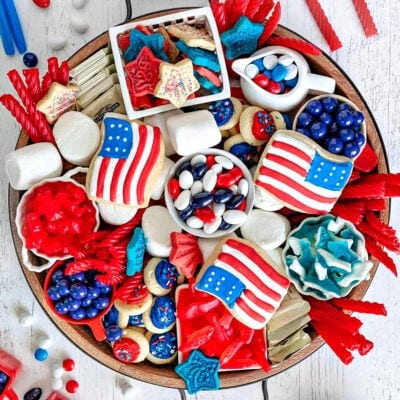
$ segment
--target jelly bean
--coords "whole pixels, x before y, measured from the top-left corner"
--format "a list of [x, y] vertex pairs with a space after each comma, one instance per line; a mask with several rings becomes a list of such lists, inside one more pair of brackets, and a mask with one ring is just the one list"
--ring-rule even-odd
[[326, 125], [326, 126], [330, 126], [333, 122], [333, 118], [331, 114], [324, 111], [319, 116], [319, 121]]
[[71, 285], [70, 290], [70, 291], [72, 298], [77, 299], [81, 299], [85, 297], [86, 297], [87, 293], [88, 290], [86, 285], [83, 283], [79, 282]]
[[48, 353], [47, 350], [40, 348], [39, 348], [35, 350], [34, 355], [34, 356], [36, 360], [41, 362], [45, 361], [48, 357]]
[[[207, 192], [211, 192], [215, 188], [217, 181], [217, 173], [214, 167], [214, 166], [209, 170], [207, 171], [203, 178], [203, 190]], [[214, 164], [217, 165], [221, 165], [219, 164]]]
[[269, 83], [270, 83], [270, 79], [264, 74], [261, 73], [261, 74], [256, 75], [254, 78], [254, 82], [259, 86], [262, 88], [266, 89]]
[[237, 210], [245, 211], [247, 206], [246, 200], [245, 200], [241, 202], [237, 208]]
[[218, 229], [223, 230], [227, 230], [231, 228], [233, 226], [227, 222], [226, 221], [222, 219], [220, 225]]
[[[190, 189], [191, 195], [193, 195], [197, 193], [202, 192], [204, 190], [203, 187], [203, 182], [199, 180], [195, 180], [191, 188]], [[205, 190], [208, 191], [210, 190]]]
[[235, 177], [235, 183], [239, 182], [239, 180], [243, 177], [243, 173], [242, 169], [237, 166], [236, 166], [230, 170], [229, 173]]
[[345, 110], [342, 110], [337, 114], [336, 119], [337, 124], [342, 127], [350, 127], [353, 123], [353, 115], [351, 111], [347, 109], [343, 109]]
[[321, 101], [317, 100], [312, 100], [308, 102], [306, 106], [306, 111], [312, 115], [313, 116], [317, 116], [321, 114], [323, 110], [323, 107]]
[[219, 164], [225, 169], [227, 170], [231, 170], [234, 166], [233, 162], [229, 159], [227, 157], [218, 155], [218, 156], [215, 157], [215, 161]]
[[207, 157], [205, 155], [201, 154], [197, 154], [192, 158], [190, 162], [192, 166], [193, 166], [198, 163], [206, 163], [207, 159]]
[[179, 166], [176, 171], [176, 177], [178, 178], [183, 171], [186, 170], [190, 170], [191, 168], [191, 164], [189, 160], [188, 160], [179, 165]]
[[326, 144], [327, 149], [332, 153], [336, 154], [340, 154], [343, 148], [343, 142], [340, 138], [335, 136], [332, 136], [327, 139]]
[[328, 96], [321, 99], [321, 101], [323, 108], [326, 112], [331, 113], [337, 108], [339, 103], [337, 99], [333, 97]]
[[182, 190], [183, 189], [190, 189], [194, 181], [194, 179], [192, 173], [188, 170], [183, 170], [179, 176], [179, 184]]
[[222, 173], [223, 169], [222, 165], [220, 164], [214, 164], [211, 168], [212, 170], [216, 172], [216, 174], [218, 174]]
[[23, 62], [25, 66], [29, 68], [33, 68], [37, 66], [38, 64], [38, 58], [35, 53], [30, 52], [28, 52], [24, 54], [23, 58]]
[[288, 113], [281, 113], [282, 116], [286, 126], [286, 129], [292, 129], [292, 121]]
[[208, 170], [207, 165], [205, 162], [199, 162], [195, 164], [194, 164], [192, 168], [192, 173], [194, 181], [195, 180], [201, 180], [207, 171]]
[[281, 92], [281, 86], [279, 83], [272, 80], [266, 85], [265, 89], [269, 92], [273, 94], [280, 94]]
[[241, 224], [242, 223], [246, 220], [247, 216], [248, 215], [244, 212], [239, 210], [228, 210], [224, 212], [223, 216], [223, 220], [227, 223], [233, 225]]
[[203, 229], [203, 231], [207, 234], [211, 234], [217, 231], [219, 228], [222, 222], [222, 220], [221, 216], [217, 216], [215, 220], [213, 222], [204, 224]]
[[191, 228], [195, 229], [199, 229], [203, 227], [204, 226], [204, 222], [200, 219], [195, 216], [191, 216], [186, 220], [186, 224]]
[[81, 320], [85, 318], [86, 314], [85, 315], [85, 310], [83, 308], [79, 308], [79, 309], [72, 311], [69, 314], [72, 319], [77, 320]]
[[79, 383], [77, 381], [73, 380], [68, 380], [65, 385], [65, 388], [67, 392], [72, 394], [77, 392], [79, 388]]
[[216, 187], [228, 188], [232, 185], [236, 183], [236, 179], [235, 175], [231, 173], [232, 169], [231, 171], [224, 173], [219, 174], [217, 177]]
[[218, 189], [214, 194], [214, 199], [215, 203], [219, 204], [223, 204], [226, 203], [232, 199], [234, 195], [233, 192], [228, 189]]
[[284, 79], [286, 85], [286, 82], [292, 80], [296, 78], [298, 74], [298, 68], [296, 64], [291, 64], [287, 66], [287, 70], [286, 75]]
[[275, 68], [275, 67], [278, 63], [278, 58], [276, 55], [272, 54], [264, 57], [262, 60], [263, 65], [266, 69], [271, 70]]
[[193, 215], [194, 211], [194, 209], [189, 205], [188, 207], [182, 210], [178, 213], [180, 219], [184, 220], [184, 221], [188, 218]]
[[221, 217], [223, 214], [225, 210], [225, 205], [224, 203], [220, 203], [214, 202], [213, 206], [213, 210], [216, 217]]
[[267, 70], [267, 69], [262, 72], [270, 81], [272, 78], [272, 74], [271, 70]]
[[190, 190], [186, 190], [182, 191], [174, 202], [174, 207], [178, 210], [180, 211], [183, 210], [189, 206], [190, 201], [191, 197], [191, 193]]
[[30, 389], [28, 392], [24, 393], [23, 400], [38, 400], [41, 398], [42, 394], [42, 389], [38, 387]]
[[208, 206], [213, 200], [213, 196], [211, 193], [205, 192], [201, 192], [196, 194], [192, 197], [191, 202], [192, 207], [196, 209], [198, 208], [202, 208]]
[[111, 341], [109, 342], [114, 342], [118, 340], [122, 337], [122, 329], [117, 325], [110, 325], [106, 330], [106, 334], [107, 340]]
[[172, 200], [176, 200], [180, 193], [180, 189], [179, 182], [176, 178], [171, 178], [168, 183], [168, 192]]
[[256, 66], [258, 67], [256, 68], [258, 68], [260, 72], [264, 70], [266, 68], [263, 62], [263, 59], [260, 58], [260, 59], [253, 60], [252, 64]]
[[318, 141], [326, 136], [328, 132], [326, 125], [320, 122], [314, 122], [310, 127], [309, 129], [312, 137], [313, 138]]
[[342, 141], [344, 142], [348, 142], [352, 140], [353, 140], [355, 135], [353, 130], [349, 128], [343, 128], [339, 130], [339, 135]]
[[208, 168], [211, 168], [215, 163], [215, 156], [211, 154], [210, 154], [206, 156], [206, 163]]
[[199, 219], [205, 223], [209, 223], [213, 222], [216, 218], [216, 216], [211, 208], [207, 207], [203, 207], [205, 208], [200, 208], [195, 210], [195, 216]]
[[247, 65], [245, 69], [245, 75], [251, 79], [255, 79], [253, 78], [260, 72], [258, 67], [257, 66], [257, 65], [251, 63]]
[[244, 201], [245, 197], [243, 195], [237, 194], [239, 195], [234, 196], [230, 201], [226, 203], [226, 208], [229, 209], [234, 209], [238, 208], [243, 201]]
[[281, 95], [283, 93], [285, 93], [286, 87], [285, 89], [285, 84], [281, 81], [278, 82], [278, 83], [280, 86], [280, 91]]
[[286, 77], [287, 71], [287, 67], [281, 64], [278, 64], [273, 68], [272, 73], [272, 80], [276, 82], [280, 82], [281, 81]]
[[243, 178], [238, 182], [238, 193], [246, 197], [248, 195], [249, 189], [249, 184], [247, 180]]
[[229, 188], [229, 191], [230, 189], [235, 196], [238, 192], [238, 187], [235, 183], [233, 186], [232, 184]]

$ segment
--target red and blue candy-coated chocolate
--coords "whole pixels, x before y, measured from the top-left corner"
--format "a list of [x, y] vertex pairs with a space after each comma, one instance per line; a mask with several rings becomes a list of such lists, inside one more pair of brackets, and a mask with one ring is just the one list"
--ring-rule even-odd
[[167, 328], [175, 323], [176, 319], [176, 308], [174, 300], [168, 296], [161, 296], [156, 298], [152, 307], [150, 311], [150, 319], [154, 326], [159, 329], [163, 329]]
[[156, 358], [161, 359], [168, 359], [174, 356], [177, 351], [177, 337], [175, 332], [171, 331], [161, 334], [154, 334], [150, 337], [149, 344], [149, 350], [152, 355]]
[[156, 266], [155, 271], [155, 277], [157, 282], [162, 288], [166, 289], [170, 289], [176, 286], [179, 274], [177, 268], [166, 259], [162, 259]]

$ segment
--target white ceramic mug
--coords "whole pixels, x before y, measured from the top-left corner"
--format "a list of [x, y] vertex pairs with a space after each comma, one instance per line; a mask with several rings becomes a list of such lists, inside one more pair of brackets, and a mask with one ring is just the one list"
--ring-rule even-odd
[[[336, 84], [335, 79], [325, 76], [311, 73], [308, 63], [300, 53], [282, 46], [271, 46], [259, 50], [250, 57], [234, 61], [231, 68], [241, 77], [240, 82], [243, 93], [247, 101], [253, 105], [257, 105], [265, 109], [270, 111], [274, 110], [282, 112], [286, 112], [291, 110], [302, 102], [306, 98], [307, 94], [311, 94], [315, 95], [334, 92]], [[255, 60], [262, 58], [269, 55], [288, 55], [292, 57], [298, 69], [298, 81], [295, 87], [286, 93], [280, 94], [274, 94], [267, 91], [256, 84], [245, 72], [246, 67]]]

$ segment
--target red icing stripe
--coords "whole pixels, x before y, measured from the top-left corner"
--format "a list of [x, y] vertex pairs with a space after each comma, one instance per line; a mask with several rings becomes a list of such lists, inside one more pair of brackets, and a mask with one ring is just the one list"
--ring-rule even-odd
[[241, 252], [258, 265], [268, 277], [269, 277], [282, 287], [285, 288], [289, 287], [290, 281], [285, 277], [280, 274], [259, 254], [254, 248], [243, 243], [237, 241], [233, 239], [228, 239], [226, 243], [228, 245], [236, 250]]
[[264, 301], [259, 298], [251, 291], [247, 289], [245, 289], [241, 295], [247, 298], [259, 307], [263, 309], [268, 312], [272, 312], [271, 313], [275, 311], [275, 307], [274, 307], [270, 304]]
[[302, 212], [313, 214], [325, 214], [327, 210], [323, 210], [310, 207], [301, 202], [284, 192], [276, 188], [271, 185], [261, 182], [257, 180], [255, 184], [266, 190], [282, 201], [298, 209]]
[[114, 169], [114, 171], [110, 187], [110, 200], [113, 202], [117, 201], [116, 200], [117, 193], [120, 176], [122, 169], [126, 162], [127, 161], [123, 159], [119, 159]]
[[237, 307], [238, 307], [243, 310], [244, 314], [245, 313], [254, 320], [264, 324], [266, 322], [266, 318], [258, 313], [248, 306], [242, 298], [239, 298], [236, 302]]
[[310, 199], [317, 201], [324, 204], [330, 204], [336, 201], [338, 197], [331, 197], [323, 196], [319, 195], [312, 191], [308, 189], [301, 184], [281, 173], [266, 167], [260, 167], [260, 174], [274, 179], [285, 184], [293, 189], [297, 192], [305, 196]]
[[135, 151], [135, 155], [127, 174], [123, 186], [123, 200], [124, 204], [130, 204], [130, 193], [132, 181], [137, 170], [138, 165], [141, 159], [143, 151], [145, 147], [147, 139], [147, 135], [141, 135], [139, 130], [138, 138], [138, 142], [136, 148], [131, 151]]
[[137, 188], [137, 195], [138, 205], [143, 205], [145, 202], [144, 194], [145, 196], [145, 190], [151, 173], [160, 155], [161, 137], [160, 129], [157, 127], [153, 128], [152, 132], [148, 132], [148, 127], [144, 125], [139, 125], [139, 134], [142, 136], [148, 136], [152, 135], [153, 143], [149, 157], [142, 172], [138, 181]]
[[278, 139], [273, 141], [272, 146], [273, 147], [283, 150], [291, 154], [300, 158], [306, 162], [311, 164], [312, 158], [312, 157], [300, 149], [294, 146], [284, 142]]
[[96, 197], [100, 198], [104, 198], [102, 197], [105, 196], [104, 191], [104, 187], [105, 179], [107, 175], [108, 166], [110, 162], [110, 158], [103, 158], [101, 164], [98, 175], [97, 185], [96, 192]]
[[303, 168], [297, 164], [292, 161], [291, 161], [284, 157], [278, 155], [272, 154], [267, 154], [266, 159], [276, 163], [284, 166], [304, 177], [307, 175], [307, 171]]
[[249, 267], [244, 264], [239, 260], [233, 256], [229, 254], [225, 253], [221, 253], [218, 257], [218, 261], [219, 260], [231, 266], [250, 282], [257, 287], [266, 295], [278, 302], [281, 298], [280, 294], [276, 292], [272, 289], [266, 286], [262, 279], [255, 274]]

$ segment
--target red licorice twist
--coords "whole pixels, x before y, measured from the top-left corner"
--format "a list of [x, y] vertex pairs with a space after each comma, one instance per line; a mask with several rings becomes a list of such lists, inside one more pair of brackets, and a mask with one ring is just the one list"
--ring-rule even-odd
[[353, 3], [366, 36], [367, 37], [373, 36], [378, 34], [378, 31], [376, 27], [375, 23], [368, 7], [368, 5], [365, 0], [353, 0]]

